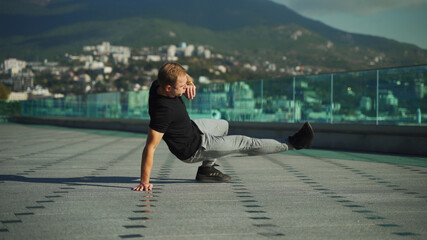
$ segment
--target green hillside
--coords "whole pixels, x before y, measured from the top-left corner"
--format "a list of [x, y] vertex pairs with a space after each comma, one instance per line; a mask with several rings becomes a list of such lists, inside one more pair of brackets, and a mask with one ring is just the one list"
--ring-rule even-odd
[[[115, 45], [127, 45], [135, 49], [145, 46], [159, 46], [167, 44], [176, 44], [183, 41], [194, 44], [211, 45], [215, 51], [237, 56], [243, 59], [267, 59], [273, 61], [281, 61], [286, 55], [288, 65], [313, 65], [341, 70], [352, 70], [370, 67], [369, 62], [376, 57], [382, 56], [381, 67], [422, 64], [427, 63], [427, 51], [415, 46], [377, 37], [345, 33], [304, 17], [281, 5], [265, 0], [184, 0], [180, 1], [170, 0], [159, 1], [141, 0], [137, 1], [127, 0], [118, 1], [114, 0], [66, 0], [42, 1], [10, 0], [3, 0], [0, 10], [0, 59], [15, 57], [27, 60], [62, 57], [65, 52], [75, 53], [80, 52], [83, 45], [94, 45], [106, 40]], [[303, 34], [295, 40], [290, 37], [299, 31]]]

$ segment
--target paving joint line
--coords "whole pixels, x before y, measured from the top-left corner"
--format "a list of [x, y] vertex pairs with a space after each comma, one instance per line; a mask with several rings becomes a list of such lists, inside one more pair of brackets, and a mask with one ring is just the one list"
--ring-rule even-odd
[[[391, 188], [395, 191], [401, 192], [407, 195], [416, 195], [415, 198], [427, 198], [426, 194], [422, 197], [420, 193], [408, 190], [409, 189], [402, 188], [398, 185], [397, 184], [393, 184], [391, 181], [376, 177], [374, 175], [366, 173], [365, 171], [358, 170], [350, 167], [344, 164], [342, 164], [336, 163], [329, 159], [319, 158], [318, 159], [326, 163], [331, 164], [337, 166], [346, 170], [351, 170], [351, 172], [375, 182], [383, 185], [384, 184], [388, 184], [387, 187]], [[360, 173], [362, 172], [363, 174]]]
[[[52, 203], [56, 201], [52, 200], [53, 199], [64, 197], [62, 196], [64, 195], [58, 195], [59, 193], [63, 194], [70, 193], [67, 191], [63, 191], [66, 190], [76, 189], [72, 187], [65, 187], [63, 186], [58, 189], [51, 192], [55, 195], [45, 195], [44, 197], [49, 200], [37, 200], [35, 201], [36, 205], [34, 205], [26, 206], [25, 208], [29, 210], [42, 209], [46, 209], [45, 205], [38, 205], [41, 204]], [[90, 149], [86, 151], [75, 154], [75, 155], [64, 158], [59, 161], [54, 162], [59, 163], [88, 153], [89, 152], [97, 150], [122, 140], [123, 139], [115, 139], [115, 140], [103, 145]], [[8, 224], [17, 223], [23, 223], [22, 219], [19, 218], [19, 216], [35, 216], [34, 212], [24, 212], [22, 213], [14, 213], [15, 215], [19, 220], [0, 220], [3, 224], [3, 225]], [[2, 228], [1, 227], [0, 232], [9, 232], [9, 230], [6, 225], [6, 228]], [[79, 184], [66, 184], [66, 186], [71, 186], [69, 185], [75, 186]], [[47, 164], [51, 166], [54, 164], [52, 163], [51, 164]], [[34, 171], [26, 171], [29, 172], [36, 172]], [[129, 153], [124, 154], [128, 156]]]
[[[279, 226], [269, 222], [274, 220], [266, 214], [268, 213], [263, 209], [263, 206], [258, 204], [259, 202], [248, 189], [236, 172], [233, 167], [228, 161], [224, 159], [220, 162], [224, 167], [224, 172], [232, 177], [231, 184], [233, 192], [238, 199], [239, 197], [239, 202], [247, 209], [245, 212], [250, 214], [249, 219], [253, 220], [258, 223], [251, 224], [257, 228], [255, 229], [260, 229], [262, 231], [256, 231], [257, 234], [266, 237], [282, 237], [286, 235], [282, 233], [277, 231], [273, 230]], [[268, 232], [263, 231], [263, 229], [268, 229]]]
[[[114, 140], [108, 143], [98, 146], [95, 147], [82, 152], [80, 152], [71, 156], [66, 157], [46, 163], [40, 165], [39, 168], [44, 168], [44, 169], [52, 166], [55, 164], [59, 164], [63, 162], [86, 154], [90, 152], [98, 150], [108, 146], [114, 143], [116, 143], [122, 140], [123, 139], [114, 139]], [[25, 171], [22, 173], [17, 173], [14, 175], [20, 175], [18, 176], [26, 175], [30, 175], [28, 174], [33, 172], [25, 172]]]
[[[142, 192], [142, 197], [135, 206], [139, 209], [135, 210], [132, 210], [133, 214], [128, 219], [132, 221], [136, 221], [136, 224], [125, 225], [121, 226], [127, 230], [132, 230], [132, 231], [144, 229], [149, 227], [145, 223], [152, 220], [150, 216], [153, 211], [152, 208], [156, 208], [156, 205], [151, 203], [158, 203], [163, 192], [164, 184], [156, 184], [151, 191]], [[157, 173], [157, 178], [161, 179], [169, 177], [172, 167], [174, 163], [174, 158], [171, 154], [169, 157], [162, 165]], [[143, 238], [142, 232], [133, 233], [122, 235], [117, 236], [122, 239], [137, 238]], [[133, 216], [137, 212], [138, 217]]]
[[1, 163], [17, 159], [24, 157], [27, 157], [43, 153], [47, 152], [60, 148], [64, 147], [68, 147], [73, 146], [77, 144], [86, 142], [90, 140], [92, 140], [100, 137], [94, 137], [92, 138], [88, 138], [84, 140], [79, 140], [75, 142], [70, 144], [66, 144], [58, 146], [56, 146], [52, 148], [46, 149], [40, 151], [29, 153], [24, 154], [17, 156], [7, 158], [1, 161], [0, 162]]
[[[375, 213], [375, 211], [368, 210], [365, 206], [358, 204], [351, 200], [346, 199], [346, 197], [341, 196], [335, 192], [330, 190], [329, 188], [323, 188], [323, 185], [319, 185], [318, 181], [313, 181], [311, 177], [310, 182], [306, 182], [302, 177], [307, 177], [309, 176], [303, 176], [299, 174], [303, 174], [301, 171], [295, 170], [295, 168], [288, 164], [281, 162], [269, 155], [265, 155], [264, 158], [273, 163], [283, 168], [284, 170], [294, 174], [295, 175], [300, 175], [301, 177], [294, 176], [305, 183], [310, 185], [313, 189], [328, 197], [332, 199], [344, 199], [346, 200], [335, 200], [335, 203], [338, 203], [344, 207], [354, 209], [358, 209], [351, 212], [363, 214], [366, 219], [373, 220], [385, 220], [385, 218], [380, 216], [373, 216]], [[383, 227], [404, 227], [393, 223], [386, 223], [382, 224], [378, 223], [374, 226]], [[417, 236], [421, 234], [411, 232], [407, 232], [401, 231], [403, 232], [393, 232], [390, 234], [399, 235], [404, 233], [409, 234], [413, 236]], [[318, 184], [313, 186], [312, 184]], [[315, 159], [314, 157], [310, 156]]]

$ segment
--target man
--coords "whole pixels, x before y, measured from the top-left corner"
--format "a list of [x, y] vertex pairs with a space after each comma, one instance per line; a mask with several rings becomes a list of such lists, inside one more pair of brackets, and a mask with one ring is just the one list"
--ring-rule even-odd
[[149, 182], [152, 169], [155, 149], [163, 138], [171, 152], [178, 158], [184, 162], [190, 163], [203, 162], [199, 168], [195, 179], [202, 182], [223, 182], [232, 180], [229, 176], [222, 173], [214, 167], [216, 159], [226, 156], [235, 155], [258, 155], [282, 152], [292, 149], [310, 148], [314, 135], [313, 129], [308, 122], [295, 134], [281, 141], [270, 139], [258, 139], [240, 135], [228, 136], [228, 122], [224, 120], [204, 119], [191, 120], [182, 99], [182, 94], [190, 100], [196, 96], [196, 88], [183, 67], [177, 63], [169, 62], [162, 66], [158, 73], [158, 79], [151, 85], [149, 96], [149, 106], [150, 122], [146, 145], [143, 151], [141, 163], [141, 180], [139, 185], [132, 190], [137, 191], [145, 191], [152, 190], [153, 185]]

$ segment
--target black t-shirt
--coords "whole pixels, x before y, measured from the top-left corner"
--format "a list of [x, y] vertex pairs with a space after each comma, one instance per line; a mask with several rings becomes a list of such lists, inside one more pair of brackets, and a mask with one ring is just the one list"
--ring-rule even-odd
[[149, 98], [149, 102], [150, 128], [158, 132], [164, 133], [163, 139], [167, 144], [170, 150], [175, 156], [181, 160], [184, 160], [189, 158], [196, 152], [200, 145], [201, 141], [201, 133], [195, 123], [190, 119], [183, 101], [180, 97], [171, 98], [160, 95], [156, 92], [159, 85], [158, 81], [154, 81], [150, 89]]

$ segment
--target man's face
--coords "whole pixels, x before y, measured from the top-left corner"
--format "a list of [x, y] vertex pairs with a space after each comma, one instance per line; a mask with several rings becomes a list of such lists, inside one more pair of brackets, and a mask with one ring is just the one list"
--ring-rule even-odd
[[176, 86], [172, 86], [171, 96], [172, 94], [174, 97], [181, 96], [184, 94], [187, 86], [187, 80], [186, 75], [183, 75], [179, 76], [175, 85]]

